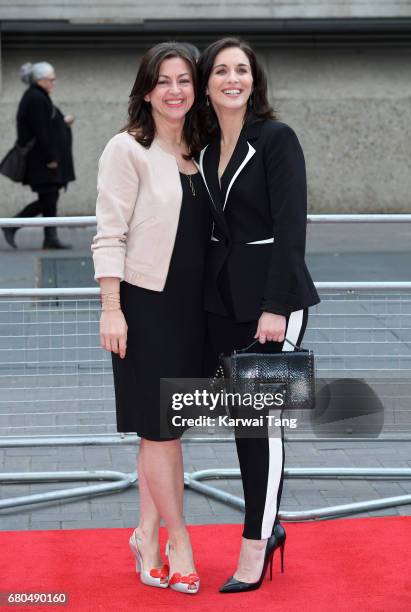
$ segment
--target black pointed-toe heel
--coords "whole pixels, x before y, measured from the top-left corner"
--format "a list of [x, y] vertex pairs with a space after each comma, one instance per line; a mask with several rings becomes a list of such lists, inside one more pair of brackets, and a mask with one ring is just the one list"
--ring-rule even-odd
[[267, 542], [262, 571], [259, 579], [257, 582], [251, 583], [243, 582], [236, 579], [232, 576], [226, 582], [219, 590], [220, 593], [226, 593], [245, 592], [258, 589], [261, 585], [265, 576], [269, 563], [270, 565], [270, 580], [272, 580], [272, 568], [274, 552], [277, 546], [277, 541], [274, 535], [273, 535], [268, 538]]
[[[284, 552], [286, 537], [286, 533], [284, 528], [279, 522], [274, 525], [271, 537], [275, 539], [275, 543], [274, 547], [273, 554], [277, 548], [280, 548], [281, 556], [281, 572], [284, 573]], [[272, 562], [270, 566], [270, 572], [272, 567]]]

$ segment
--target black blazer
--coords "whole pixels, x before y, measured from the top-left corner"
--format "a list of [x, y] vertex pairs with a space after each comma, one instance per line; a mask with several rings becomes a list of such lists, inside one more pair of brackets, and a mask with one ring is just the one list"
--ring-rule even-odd
[[[58, 108], [54, 106], [48, 93], [41, 87], [33, 83], [24, 93], [18, 107], [17, 116], [17, 137], [19, 144], [23, 145], [35, 138], [35, 145], [30, 151], [27, 158], [26, 175], [22, 184], [30, 184], [34, 191], [45, 190], [50, 187], [59, 187], [64, 186], [70, 181], [75, 180], [72, 155], [72, 140], [71, 129], [64, 121], [64, 116]], [[46, 164], [52, 161], [57, 161], [59, 166], [55, 169], [48, 169]]]
[[289, 126], [278, 121], [252, 119], [243, 128], [232, 156], [219, 183], [218, 168], [220, 153], [220, 133], [201, 151], [198, 166], [210, 195], [215, 225], [211, 239], [206, 270], [206, 309], [214, 313], [233, 316], [238, 322], [257, 320], [263, 311], [287, 316], [293, 311], [317, 304], [320, 300], [304, 260], [305, 254], [307, 203], [306, 174], [304, 156], [296, 134]]

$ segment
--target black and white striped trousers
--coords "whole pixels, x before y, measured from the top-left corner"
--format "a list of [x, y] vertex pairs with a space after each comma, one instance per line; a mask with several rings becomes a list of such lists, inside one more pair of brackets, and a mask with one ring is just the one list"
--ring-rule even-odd
[[[281, 425], [281, 433], [278, 437], [254, 438], [236, 437], [236, 444], [243, 486], [245, 505], [245, 513], [243, 537], [251, 539], [264, 539], [270, 536], [278, 513], [283, 486], [285, 454], [284, 449], [284, 427]], [[257, 321], [243, 323], [212, 313], [208, 313], [208, 320], [206, 370], [209, 375], [215, 370], [219, 354], [231, 352], [245, 347], [251, 343], [257, 328]], [[302, 342], [308, 319], [308, 308], [295, 311], [287, 318], [286, 337], [297, 345]], [[286, 342], [268, 342], [258, 348], [262, 351], [275, 352], [294, 350], [292, 346]]]

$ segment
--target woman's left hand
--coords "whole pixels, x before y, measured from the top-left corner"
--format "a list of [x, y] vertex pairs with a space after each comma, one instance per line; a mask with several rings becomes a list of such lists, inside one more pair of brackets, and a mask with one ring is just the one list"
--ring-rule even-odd
[[286, 316], [274, 314], [266, 312], [263, 312], [258, 322], [257, 330], [254, 338], [259, 340], [259, 342], [263, 344], [267, 341], [281, 342], [285, 339], [286, 323]]

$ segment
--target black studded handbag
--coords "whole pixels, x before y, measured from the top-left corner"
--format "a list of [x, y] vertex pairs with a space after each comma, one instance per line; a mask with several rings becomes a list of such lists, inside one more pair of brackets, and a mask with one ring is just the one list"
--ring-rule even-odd
[[288, 342], [294, 347], [294, 351], [285, 351], [277, 353], [249, 352], [259, 342], [257, 340], [244, 349], [236, 350], [230, 355], [221, 354], [219, 360], [219, 367], [216, 374], [216, 378], [223, 378], [225, 382], [225, 390], [230, 392], [243, 394], [248, 393], [252, 395], [259, 393], [274, 395], [279, 399], [281, 395], [284, 402], [275, 404], [280, 409], [314, 409], [315, 403], [314, 351], [301, 348], [285, 338], [284, 342]]

